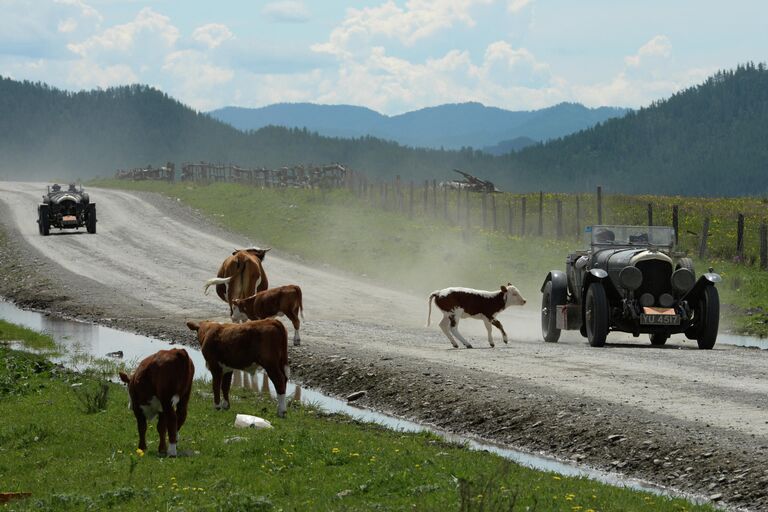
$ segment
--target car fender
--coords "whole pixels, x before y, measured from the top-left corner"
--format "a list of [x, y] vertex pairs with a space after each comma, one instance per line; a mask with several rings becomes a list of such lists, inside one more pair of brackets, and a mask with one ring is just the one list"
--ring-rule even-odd
[[709, 273], [702, 274], [688, 293], [680, 299], [686, 301], [690, 304], [695, 304], [700, 300], [704, 292], [704, 289], [709, 286], [713, 286], [722, 280], [721, 276], [714, 272], [707, 272]]
[[552, 281], [553, 289], [563, 289], [567, 291], [567, 280], [565, 272], [554, 270], [548, 273], [541, 287], [540, 291], [543, 292], [547, 282]]

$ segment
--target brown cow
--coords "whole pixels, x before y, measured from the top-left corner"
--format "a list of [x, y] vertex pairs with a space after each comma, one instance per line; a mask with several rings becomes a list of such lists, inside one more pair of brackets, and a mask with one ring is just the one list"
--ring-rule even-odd
[[237, 322], [261, 319], [284, 315], [292, 322], [294, 329], [293, 345], [300, 346], [300, 338], [299, 331], [300, 327], [299, 314], [303, 320], [302, 290], [298, 285], [286, 285], [259, 292], [244, 299], [234, 299], [232, 321]]
[[146, 439], [147, 421], [158, 415], [159, 453], [166, 453], [166, 430], [169, 438], [167, 456], [176, 457], [177, 434], [185, 422], [194, 372], [194, 365], [185, 349], [172, 349], [162, 350], [144, 359], [131, 376], [119, 371], [120, 379], [127, 384], [130, 398], [129, 406], [133, 411], [136, 418], [139, 436], [139, 449], [146, 450]]
[[206, 295], [210, 286], [215, 285], [217, 294], [221, 299], [229, 304], [231, 316], [232, 312], [232, 300], [237, 298], [242, 299], [268, 288], [268, 280], [263, 268], [262, 262], [266, 254], [271, 248], [263, 249], [253, 247], [246, 249], [236, 249], [231, 256], [227, 257], [221, 265], [216, 277], [206, 281], [204, 288]]
[[[232, 372], [236, 369], [246, 371], [253, 375], [259, 367], [263, 368], [275, 387], [278, 400], [278, 417], [284, 417], [286, 412], [286, 390], [289, 374], [287, 344], [287, 332], [281, 321], [274, 319], [267, 319], [238, 323], [222, 323], [210, 321], [187, 322], [188, 328], [197, 332], [202, 352], [212, 376], [212, 383], [215, 409], [229, 409], [229, 391], [232, 379]], [[220, 391], [223, 395], [223, 399], [220, 403]]]
[[439, 325], [454, 348], [459, 348], [451, 333], [463, 343], [467, 349], [473, 347], [458, 331], [459, 319], [468, 317], [481, 319], [487, 328], [489, 346], [494, 347], [492, 332], [492, 326], [496, 327], [502, 332], [504, 344], [509, 341], [501, 323], [494, 317], [508, 306], [525, 304], [526, 300], [522, 297], [517, 288], [508, 283], [506, 286], [502, 285], [499, 291], [487, 291], [455, 287], [435, 291], [428, 297], [429, 313], [427, 325], [429, 325], [431, 318], [431, 306], [433, 298], [444, 316]]

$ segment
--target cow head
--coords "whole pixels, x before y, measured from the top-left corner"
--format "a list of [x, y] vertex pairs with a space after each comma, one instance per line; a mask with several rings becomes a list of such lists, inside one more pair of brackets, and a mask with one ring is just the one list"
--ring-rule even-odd
[[526, 300], [522, 296], [517, 288], [510, 283], [505, 286], [503, 285], [500, 287], [504, 297], [505, 307], [517, 305], [521, 306], [526, 304]]
[[232, 322], [236, 323], [245, 322], [249, 320], [249, 319], [245, 311], [246, 306], [244, 305], [245, 299], [234, 299], [232, 302], [232, 311], [231, 318]]
[[247, 252], [256, 256], [260, 261], [264, 260], [266, 254], [271, 248], [262, 249], [257, 247], [252, 247], [244, 249], [235, 249], [232, 253], [232, 255], [236, 255], [240, 251]]

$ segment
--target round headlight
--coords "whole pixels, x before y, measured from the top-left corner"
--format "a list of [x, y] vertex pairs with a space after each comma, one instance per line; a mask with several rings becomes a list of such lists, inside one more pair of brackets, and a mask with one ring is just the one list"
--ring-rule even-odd
[[695, 277], [692, 271], [686, 268], [680, 268], [673, 273], [671, 279], [671, 285], [678, 293], [684, 293], [690, 290], [695, 285]]
[[627, 266], [622, 269], [619, 274], [619, 281], [622, 286], [630, 290], [636, 290], [641, 286], [643, 278], [642, 273], [636, 266]]
[[668, 293], [664, 293], [660, 295], [659, 300], [659, 304], [663, 307], [668, 308], [673, 306], [675, 301], [673, 296]]
[[654, 305], [655, 300], [652, 294], [646, 292], [641, 295], [639, 300], [641, 305], [645, 307], [650, 307]]

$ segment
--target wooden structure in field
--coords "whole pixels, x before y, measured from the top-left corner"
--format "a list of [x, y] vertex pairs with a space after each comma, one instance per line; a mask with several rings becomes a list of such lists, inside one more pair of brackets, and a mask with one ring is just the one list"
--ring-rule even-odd
[[115, 178], [136, 181], [141, 181], [148, 180], [173, 182], [175, 179], [175, 165], [169, 161], [164, 167], [154, 168], [150, 165], [145, 168], [139, 168], [128, 170], [118, 170], [115, 174]]

